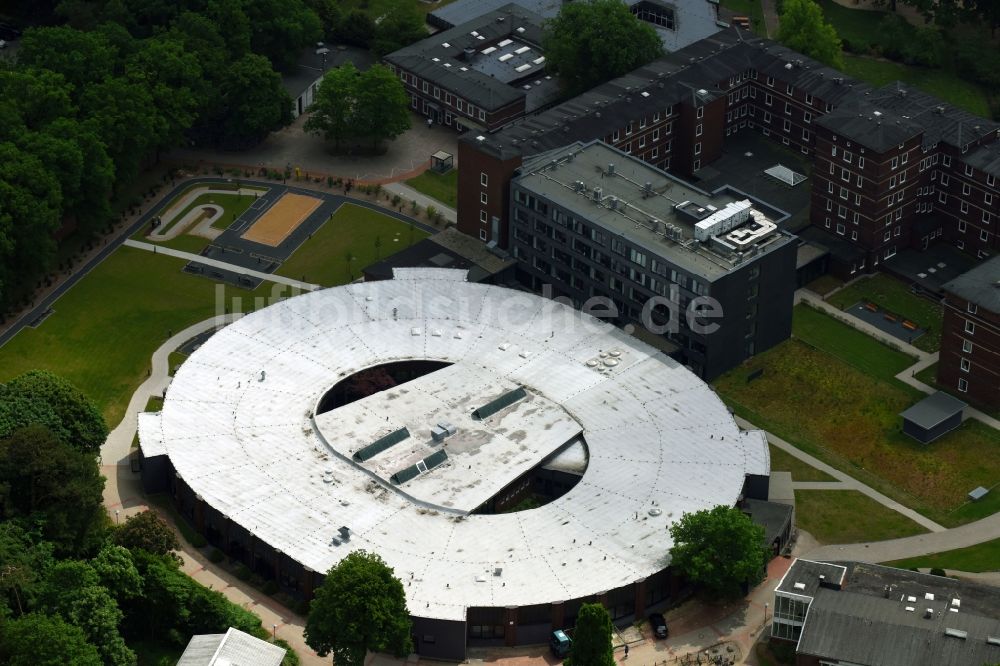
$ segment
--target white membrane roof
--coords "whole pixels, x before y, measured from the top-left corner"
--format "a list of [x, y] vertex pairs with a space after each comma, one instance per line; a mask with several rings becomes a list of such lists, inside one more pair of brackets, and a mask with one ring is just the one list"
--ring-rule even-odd
[[[464, 272], [444, 269], [397, 269], [395, 280], [355, 284], [297, 296], [246, 316], [215, 334], [181, 366], [169, 388], [162, 412], [139, 419], [140, 440], [147, 455], [165, 453], [186, 483], [209, 504], [262, 540], [313, 570], [323, 573], [354, 549], [379, 552], [403, 582], [411, 613], [423, 617], [464, 620], [466, 607], [522, 606], [584, 597], [631, 583], [666, 568], [671, 541], [666, 528], [685, 512], [736, 503], [746, 475], [769, 472], [767, 445], [760, 432], [741, 433], [722, 402], [702, 380], [649, 346], [607, 324], [551, 300], [501, 287], [464, 282]], [[587, 467], [580, 482], [564, 496], [538, 509], [499, 515], [459, 515], [486, 494], [451, 490], [459, 481], [499, 488], [564, 445], [579, 431], [587, 443]], [[428, 445], [429, 428], [445, 419], [458, 428], [443, 447], [460, 446], [463, 429], [486, 428], [493, 439], [475, 455], [456, 453], [448, 462], [398, 487], [381, 480], [380, 454], [362, 466], [346, 455], [404, 424], [412, 437], [395, 446]], [[313, 411], [326, 390], [351, 373], [388, 362], [415, 359], [445, 361], [453, 366], [314, 418]], [[472, 409], [514, 387], [525, 387], [528, 397], [478, 424], [467, 420]], [[378, 415], [391, 392], [406, 388], [421, 395], [404, 410]], [[349, 436], [348, 419], [361, 418], [361, 437]], [[351, 528], [351, 540], [334, 545], [341, 525]], [[527, 445], [528, 453], [510, 445], [519, 439]], [[448, 418], [433, 413], [447, 407]]]

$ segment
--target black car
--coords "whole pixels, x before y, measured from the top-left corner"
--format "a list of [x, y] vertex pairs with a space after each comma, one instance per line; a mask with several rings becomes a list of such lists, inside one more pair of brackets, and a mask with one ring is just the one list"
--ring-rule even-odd
[[663, 615], [658, 613], [654, 613], [649, 615], [648, 619], [651, 627], [656, 638], [667, 638], [668, 634], [668, 629]]

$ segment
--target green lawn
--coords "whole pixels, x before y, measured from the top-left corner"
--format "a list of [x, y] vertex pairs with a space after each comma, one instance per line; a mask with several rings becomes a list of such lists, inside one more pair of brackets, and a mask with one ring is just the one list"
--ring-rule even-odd
[[[756, 356], [715, 381], [717, 392], [739, 415], [942, 524], [955, 525], [977, 519], [990, 509], [990, 503], [965, 504], [966, 492], [977, 486], [992, 487], [1000, 481], [1000, 469], [982, 462], [1000, 457], [1000, 432], [972, 420], [927, 447], [900, 432], [899, 413], [924, 396], [921, 392], [891, 378], [897, 368], [907, 365], [906, 357], [886, 348], [879, 351], [878, 343], [863, 335], [859, 340], [849, 335], [853, 330], [822, 314], [797, 308], [793, 333], [810, 341], [813, 346], [794, 338]], [[747, 374], [764, 369], [762, 377], [748, 384]], [[865, 362], [844, 360], [849, 352]]]
[[885, 274], [880, 273], [858, 280], [837, 292], [827, 299], [829, 303], [844, 311], [860, 301], [872, 302], [884, 309], [910, 320], [926, 330], [925, 334], [914, 340], [912, 344], [922, 350], [932, 352], [939, 350], [943, 315], [942, 307], [938, 302], [916, 295], [902, 281]]
[[835, 481], [836, 479], [828, 474], [813, 467], [781, 449], [769, 444], [771, 471], [786, 471], [791, 472], [793, 481]]
[[347, 283], [358, 278], [365, 267], [398, 251], [428, 236], [426, 232], [377, 211], [351, 204], [343, 204], [331, 218], [278, 269], [277, 274], [296, 279], [329, 287]]
[[915, 358], [891, 348], [860, 331], [829, 316], [805, 304], [800, 304], [793, 309], [793, 336], [814, 347], [870, 375], [886, 381], [895, 381], [894, 376], [914, 363]]
[[860, 492], [852, 490], [795, 490], [796, 510], [796, 524], [802, 529], [807, 531], [823, 544], [851, 543], [884, 540], [926, 533], [926, 529], [899, 513], [882, 505]]
[[[959, 78], [953, 73], [944, 69], [932, 69], [905, 65], [895, 62], [845, 54], [844, 59], [844, 73], [879, 87], [896, 80], [900, 80], [945, 100], [976, 115], [988, 118], [992, 116], [987, 91], [975, 84]], [[873, 27], [877, 27], [877, 22], [873, 22]]]
[[832, 24], [840, 37], [853, 43], [873, 44], [880, 40], [880, 22], [888, 13], [884, 11], [863, 10], [846, 7], [831, 0], [817, 0], [827, 21]]
[[172, 351], [168, 356], [168, 372], [170, 376], [174, 375], [177, 369], [188, 357], [188, 355], [178, 351]]
[[806, 288], [823, 297], [844, 285], [843, 281], [830, 275], [824, 275], [806, 285]]
[[1000, 571], [1000, 539], [995, 539], [974, 546], [918, 557], [883, 563], [887, 565], [902, 568], [938, 568], [969, 572]]
[[[118, 424], [133, 392], [146, 377], [152, 353], [166, 338], [169, 331], [175, 332], [215, 314], [216, 289], [212, 281], [180, 272], [186, 261], [123, 246], [93, 270], [55, 303], [54, 312], [36, 329], [26, 328], [0, 349], [0, 382], [34, 368], [48, 369], [63, 376], [80, 388], [98, 405], [111, 428]], [[226, 297], [264, 296], [272, 285], [265, 283], [257, 292], [226, 288]]]
[[453, 209], [457, 208], [457, 169], [453, 169], [443, 175], [428, 170], [414, 178], [404, 181], [407, 185]]

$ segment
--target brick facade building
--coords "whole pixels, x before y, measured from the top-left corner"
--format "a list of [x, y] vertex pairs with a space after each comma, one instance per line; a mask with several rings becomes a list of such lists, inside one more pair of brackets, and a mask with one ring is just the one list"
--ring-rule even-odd
[[1000, 257], [995, 257], [944, 285], [945, 296], [941, 346], [937, 379], [944, 388], [967, 395], [970, 401], [992, 408], [1000, 408]]

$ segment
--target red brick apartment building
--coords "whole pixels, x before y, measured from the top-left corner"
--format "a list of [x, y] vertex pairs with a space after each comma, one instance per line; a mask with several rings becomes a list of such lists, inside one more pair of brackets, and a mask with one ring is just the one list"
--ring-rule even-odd
[[520, 119], [494, 132], [470, 132], [460, 139], [458, 225], [464, 233], [507, 247], [509, 181], [524, 160], [575, 142], [598, 138], [651, 164], [682, 176], [693, 176], [720, 156], [726, 138], [751, 129], [813, 158], [811, 223], [830, 239], [831, 272], [843, 278], [874, 270], [904, 247], [925, 248], [940, 238], [983, 258], [1000, 249], [995, 212], [1000, 172], [1000, 124], [972, 115], [898, 83], [875, 89], [780, 45], [729, 28], [547, 110]]
[[937, 380], [943, 386], [967, 395], [971, 402], [993, 408], [1000, 408], [1000, 257], [995, 257], [944, 285], [944, 318]]

